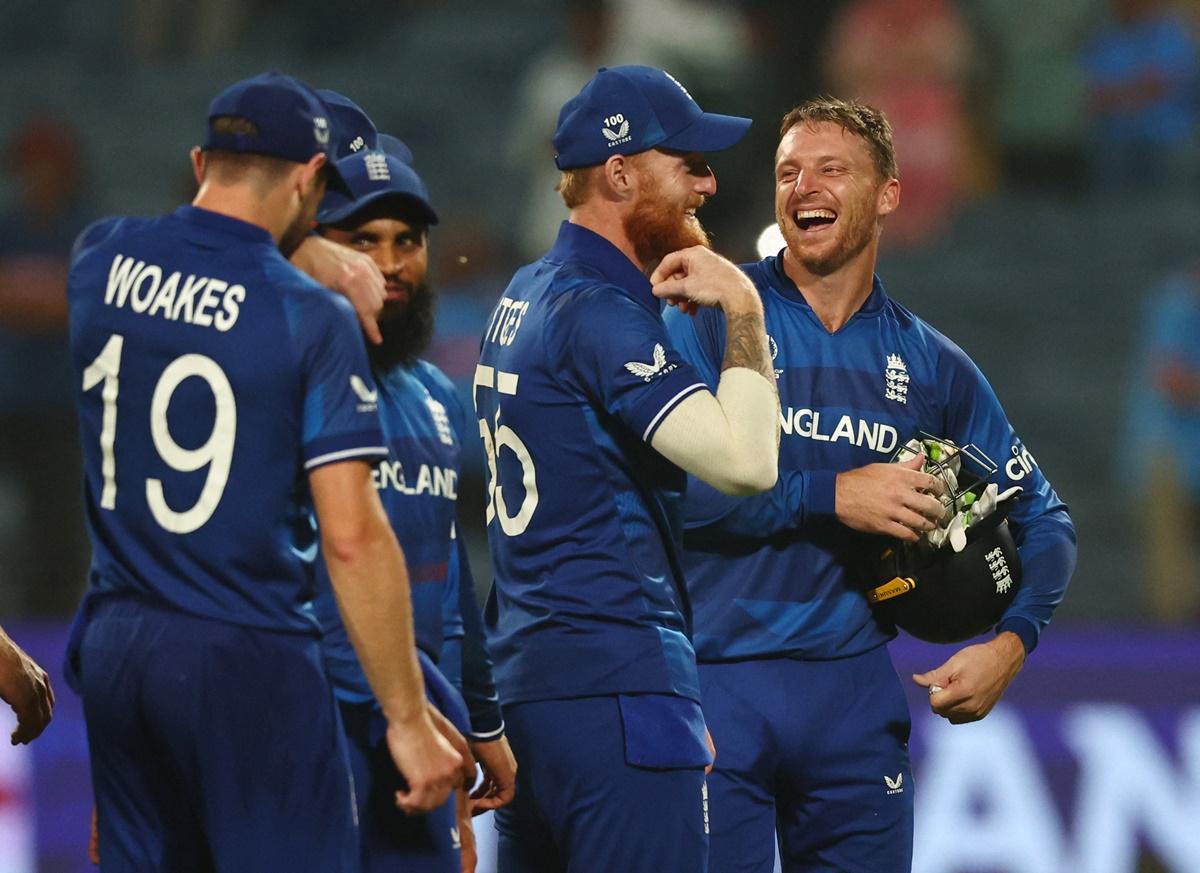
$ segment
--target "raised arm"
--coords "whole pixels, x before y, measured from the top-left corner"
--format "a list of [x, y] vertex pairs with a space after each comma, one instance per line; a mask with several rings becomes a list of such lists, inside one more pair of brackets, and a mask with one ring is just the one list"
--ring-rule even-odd
[[678, 466], [726, 494], [747, 495], [765, 491], [775, 483], [778, 471], [779, 403], [766, 334], [761, 300], [752, 283], [738, 267], [707, 249], [698, 246], [667, 255], [651, 277], [654, 293], [686, 310], [698, 306], [719, 306], [725, 314], [726, 329], [725, 354], [716, 393], [695, 392], [674, 407], [655, 433], [651, 445]]

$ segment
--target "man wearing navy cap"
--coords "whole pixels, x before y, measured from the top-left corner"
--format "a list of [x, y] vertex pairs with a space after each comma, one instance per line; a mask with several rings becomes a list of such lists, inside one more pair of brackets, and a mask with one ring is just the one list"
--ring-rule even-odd
[[414, 646], [405, 563], [371, 483], [371, 462], [386, 454], [376, 411], [376, 390], [349, 305], [291, 267], [284, 258], [307, 234], [326, 182], [341, 182], [328, 163], [333, 132], [328, 110], [312, 89], [289, 77], [271, 72], [230, 86], [211, 103], [205, 144], [192, 152], [199, 190], [194, 202], [160, 218], [108, 218], [89, 227], [76, 242], [68, 284], [71, 349], [77, 367], [87, 515], [94, 561], [68, 654], [67, 675], [84, 698], [98, 815], [100, 856], [105, 870], [358, 870], [357, 837], [344, 740], [319, 648], [310, 569], [303, 556], [316, 547], [307, 517], [315, 506], [326, 563], [360, 661], [385, 715], [388, 750], [410, 786], [395, 797], [403, 808], [422, 812], [443, 803], [459, 774], [462, 758], [441, 735], [426, 707]]
[[[487, 519], [495, 580], [484, 615], [510, 740], [520, 763], [515, 801], [497, 812], [500, 871], [704, 871], [708, 824], [703, 773], [711, 763], [690, 636], [690, 610], [676, 551], [679, 501], [687, 470], [731, 493], [748, 494], [770, 487], [776, 476], [778, 407], [759, 301], [745, 275], [710, 250], [695, 211], [716, 191], [716, 180], [702, 153], [731, 147], [747, 131], [749, 119], [704, 113], [679, 82], [656, 68], [630, 66], [602, 69], [561, 111], [554, 141], [568, 216], [550, 253], [515, 274], [485, 329], [473, 394], [489, 467]], [[664, 298], [685, 307], [718, 306], [727, 314], [729, 351], [715, 395], [675, 351], [660, 319]]]
[[[416, 639], [427, 688], [444, 714], [467, 736], [487, 778], [476, 802], [480, 809], [492, 809], [512, 799], [516, 766], [504, 732], [464, 542], [456, 533], [457, 494], [463, 439], [474, 439], [474, 425], [468, 430], [454, 386], [441, 371], [420, 357], [432, 336], [435, 297], [426, 279], [429, 227], [439, 221], [423, 181], [410, 164], [411, 152], [396, 138], [378, 134], [364, 112], [342, 96], [322, 91], [324, 99], [339, 106], [338, 168], [348, 190], [327, 193], [318, 212], [321, 236], [372, 257], [386, 279], [387, 299], [379, 320], [383, 343], [368, 348], [388, 458], [378, 462], [372, 478], [409, 563]], [[416, 873], [454, 873], [473, 868], [471, 804], [464, 790], [438, 809], [419, 817], [404, 816], [388, 801], [398, 776], [385, 750], [378, 748], [382, 717], [351, 647], [319, 561], [316, 613], [324, 628], [323, 646], [346, 729], [360, 815], [363, 871], [407, 870]], [[447, 678], [462, 686], [462, 693], [449, 685]]]

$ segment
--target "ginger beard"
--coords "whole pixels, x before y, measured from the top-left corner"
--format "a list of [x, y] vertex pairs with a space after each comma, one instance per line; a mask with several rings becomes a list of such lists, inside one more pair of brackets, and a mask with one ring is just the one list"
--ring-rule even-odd
[[623, 220], [624, 231], [634, 246], [635, 254], [642, 265], [655, 264], [671, 252], [697, 245], [711, 248], [710, 238], [693, 212], [704, 203], [704, 198], [693, 194], [680, 201], [670, 199], [656, 176], [647, 173], [633, 209]]

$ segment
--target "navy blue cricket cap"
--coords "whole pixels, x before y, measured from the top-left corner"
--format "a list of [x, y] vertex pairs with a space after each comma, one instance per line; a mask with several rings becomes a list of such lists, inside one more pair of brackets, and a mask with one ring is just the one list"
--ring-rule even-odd
[[412, 155], [400, 140], [380, 134], [380, 144], [390, 149], [363, 150], [338, 160], [336, 165], [349, 193], [328, 189], [318, 209], [317, 220], [322, 225], [339, 224], [377, 201], [390, 197], [401, 199], [413, 208], [420, 221], [427, 225], [438, 224], [438, 216], [432, 206], [426, 185], [410, 164], [395, 153]]
[[396, 137], [388, 134], [380, 134], [377, 141], [377, 147], [407, 164], [412, 164], [413, 160], [413, 153], [409, 147], [403, 141]]
[[[329, 185], [336, 188], [340, 181], [333, 161], [334, 119], [330, 110], [314, 89], [288, 75], [272, 71], [234, 83], [219, 94], [208, 107], [209, 128], [202, 149], [259, 154], [304, 164], [316, 154], [325, 154], [329, 160]], [[253, 131], [233, 132], [215, 132], [212, 121], [222, 117], [243, 118], [253, 126]]]
[[333, 119], [335, 132], [333, 157], [339, 159], [366, 149], [373, 149], [377, 147], [378, 132], [376, 126], [367, 114], [358, 104], [337, 92], [326, 89], [318, 89], [317, 94], [328, 108]]
[[561, 170], [602, 164], [613, 154], [629, 155], [657, 147], [689, 152], [712, 152], [727, 148], [738, 142], [750, 127], [752, 119], [704, 112], [680, 83], [666, 72], [649, 66], [631, 65], [608, 68], [601, 67], [577, 95], [562, 106], [553, 140], [556, 151], [555, 164]]

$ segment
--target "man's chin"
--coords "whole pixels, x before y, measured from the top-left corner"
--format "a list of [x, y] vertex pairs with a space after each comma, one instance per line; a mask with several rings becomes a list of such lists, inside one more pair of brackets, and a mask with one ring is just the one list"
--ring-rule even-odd
[[407, 310], [409, 303], [409, 296], [406, 291], [397, 293], [387, 292], [384, 303], [381, 309], [381, 317], [386, 318], [402, 318]]

